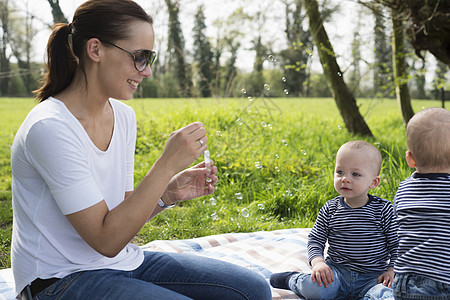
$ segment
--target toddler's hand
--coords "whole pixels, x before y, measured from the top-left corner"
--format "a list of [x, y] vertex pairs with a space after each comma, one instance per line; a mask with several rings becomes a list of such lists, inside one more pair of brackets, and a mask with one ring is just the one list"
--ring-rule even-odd
[[388, 270], [377, 278], [377, 282], [379, 283], [383, 283], [383, 285], [388, 287], [391, 288], [392, 288], [392, 286], [394, 278], [394, 269], [393, 267], [389, 267]]
[[318, 281], [317, 282], [321, 288], [322, 284], [327, 288], [334, 280], [334, 276], [332, 271], [331, 269], [321, 257], [316, 257], [311, 261], [312, 267], [311, 280], [314, 282]]

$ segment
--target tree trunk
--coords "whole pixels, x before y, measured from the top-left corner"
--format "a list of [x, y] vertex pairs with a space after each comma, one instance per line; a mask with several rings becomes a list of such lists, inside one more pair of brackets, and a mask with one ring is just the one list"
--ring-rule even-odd
[[346, 126], [348, 131], [352, 134], [371, 137], [373, 136], [369, 128], [360, 113], [354, 96], [345, 83], [343, 79], [343, 75], [337, 63], [333, 48], [332, 47], [325, 29], [323, 26], [323, 20], [318, 9], [318, 4], [316, 0], [305, 0], [304, 3], [305, 9], [309, 19], [310, 29], [315, 43], [317, 47], [324, 74], [331, 92]]
[[2, 28], [2, 33], [0, 41], [0, 95], [5, 96], [9, 95], [10, 79], [10, 74], [11, 68], [9, 58], [7, 54], [7, 49], [9, 30], [9, 7], [8, 0], [0, 1], [0, 21]]
[[66, 17], [64, 15], [61, 9], [59, 4], [59, 0], [48, 0], [49, 5], [51, 6], [53, 19], [54, 23], [68, 23], [68, 21]]
[[414, 114], [413, 110], [411, 106], [411, 101], [409, 91], [407, 84], [407, 76], [405, 59], [404, 36], [404, 28], [403, 21], [396, 16], [398, 15], [394, 9], [391, 10], [391, 15], [393, 27], [393, 44], [392, 48], [393, 60], [393, 68], [396, 96], [402, 115], [405, 126]]

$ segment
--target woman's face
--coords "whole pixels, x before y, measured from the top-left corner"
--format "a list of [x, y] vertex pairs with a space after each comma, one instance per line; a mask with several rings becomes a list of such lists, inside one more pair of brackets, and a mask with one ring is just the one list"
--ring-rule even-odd
[[[132, 55], [114, 46], [105, 44], [105, 58], [101, 67], [102, 69], [100, 73], [104, 75], [99, 80], [103, 91], [110, 97], [121, 100], [126, 100], [130, 99], [143, 79], [152, 75], [152, 71], [150, 66], [146, 66], [145, 69], [139, 72], [135, 67]], [[127, 51], [133, 53], [139, 50], [153, 50], [154, 42], [154, 32], [151, 24], [143, 21], [137, 21], [130, 23], [128, 39], [115, 41], [114, 44]]]

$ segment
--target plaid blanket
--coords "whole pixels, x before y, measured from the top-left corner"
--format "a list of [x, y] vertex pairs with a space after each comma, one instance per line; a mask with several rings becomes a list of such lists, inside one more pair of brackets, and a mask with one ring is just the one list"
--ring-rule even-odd
[[[252, 270], [262, 275], [268, 281], [271, 274], [276, 272], [293, 271], [309, 272], [309, 267], [307, 261], [306, 250], [307, 236], [310, 230], [309, 228], [299, 228], [297, 229], [287, 229], [271, 231], [264, 231], [248, 233], [230, 233], [183, 240], [156, 240], [142, 246], [143, 250], [154, 251], [188, 253], [205, 256], [230, 262]], [[11, 269], [0, 270], [0, 300], [10, 300], [14, 299], [14, 282]], [[272, 288], [272, 299], [299, 299], [296, 295], [290, 291]]]

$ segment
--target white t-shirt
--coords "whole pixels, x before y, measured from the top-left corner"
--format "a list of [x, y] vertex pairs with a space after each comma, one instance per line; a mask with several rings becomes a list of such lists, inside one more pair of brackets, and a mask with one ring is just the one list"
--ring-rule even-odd
[[55, 277], [60, 278], [78, 271], [104, 268], [124, 270], [133, 270], [141, 264], [144, 258], [141, 249], [135, 245], [129, 244], [114, 258], [105, 257], [89, 246], [79, 235], [65, 216], [92, 206], [104, 200], [110, 210], [123, 201], [125, 192], [133, 190], [134, 156], [136, 137], [136, 117], [132, 108], [114, 99], [109, 100], [114, 112], [114, 128], [110, 145], [106, 151], [99, 150], [91, 140], [81, 124], [62, 102], [51, 97], [32, 109], [17, 132], [11, 150], [13, 209], [14, 215], [11, 257], [17, 295], [28, 284], [38, 277], [43, 279]]

